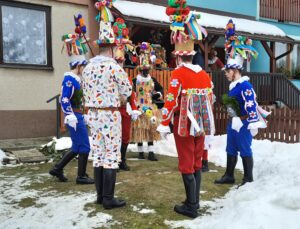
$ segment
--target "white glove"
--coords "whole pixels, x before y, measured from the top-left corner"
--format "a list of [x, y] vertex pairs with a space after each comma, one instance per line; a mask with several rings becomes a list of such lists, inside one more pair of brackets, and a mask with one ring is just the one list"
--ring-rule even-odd
[[132, 114], [132, 110], [133, 111], [131, 106], [129, 102], [127, 102], [126, 105], [126, 111], [130, 116]]
[[132, 111], [131, 112], [131, 119], [134, 121], [136, 121], [138, 118], [142, 113], [142, 112], [138, 110], [134, 110]]
[[165, 126], [161, 124], [157, 127], [156, 131], [157, 130], [159, 132], [160, 132], [161, 137], [163, 140], [167, 140], [167, 135], [171, 133], [170, 127], [169, 126]]
[[71, 115], [67, 115], [64, 120], [64, 123], [68, 125], [73, 128], [74, 128], [75, 132], [76, 130], [76, 126], [78, 122], [77, 117], [73, 114], [69, 114]]
[[232, 120], [232, 129], [236, 130], [238, 133], [243, 125], [242, 121], [241, 121], [240, 117], [233, 117]]
[[258, 131], [258, 129], [250, 129], [251, 134], [253, 137], [257, 135]]
[[87, 125], [88, 125], [89, 116], [85, 114], [84, 116], [83, 114], [84, 120], [84, 124]]

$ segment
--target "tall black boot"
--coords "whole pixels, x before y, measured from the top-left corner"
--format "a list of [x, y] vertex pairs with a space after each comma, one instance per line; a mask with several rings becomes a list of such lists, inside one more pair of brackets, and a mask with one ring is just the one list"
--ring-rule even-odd
[[62, 182], [67, 182], [68, 179], [64, 176], [63, 170], [66, 165], [73, 159], [77, 156], [78, 153], [75, 153], [71, 151], [70, 151], [66, 153], [65, 153], [61, 160], [49, 171], [49, 174], [56, 177]]
[[76, 181], [77, 184], [94, 184], [94, 180], [88, 177], [87, 173], [86, 175], [86, 170], [88, 159], [88, 154], [86, 153], [80, 153], [78, 159], [78, 175]]
[[143, 150], [143, 143], [138, 143], [138, 152], [139, 154], [138, 159], [145, 159], [144, 153]]
[[249, 157], [242, 157], [243, 166], [244, 170], [244, 174], [243, 181], [241, 185], [243, 185], [248, 182], [253, 182], [253, 157], [251, 156]]
[[130, 170], [130, 167], [127, 165], [126, 160], [126, 155], [128, 144], [122, 143], [121, 148], [121, 164], [120, 162], [119, 167], [121, 170], [128, 171]]
[[196, 218], [198, 215], [197, 211], [196, 188], [196, 181], [194, 175], [195, 174], [182, 174], [184, 184], [186, 191], [186, 201], [182, 204], [184, 205], [175, 205], [174, 210], [174, 211], [178, 213], [192, 218]]
[[219, 179], [214, 182], [216, 184], [233, 184], [235, 183], [234, 172], [235, 167], [237, 162], [237, 156], [228, 155], [227, 153], [227, 165], [225, 174]]
[[102, 204], [103, 202], [103, 193], [102, 195], [103, 189], [103, 167], [94, 167], [94, 177], [96, 190], [97, 194], [97, 198], [96, 203], [98, 204]]
[[114, 194], [116, 178], [116, 169], [105, 169], [104, 167], [103, 172], [103, 206], [105, 209], [109, 209], [122, 207], [126, 205], [126, 202], [123, 200], [119, 200], [115, 198], [114, 199]]
[[158, 161], [158, 160], [153, 151], [154, 151], [154, 143], [152, 142], [148, 142], [148, 149], [149, 153], [148, 156], [148, 160], [153, 161]]
[[195, 171], [194, 175], [196, 184], [196, 208], [198, 209], [200, 208], [199, 197], [200, 193], [201, 179], [201, 169], [196, 171]]

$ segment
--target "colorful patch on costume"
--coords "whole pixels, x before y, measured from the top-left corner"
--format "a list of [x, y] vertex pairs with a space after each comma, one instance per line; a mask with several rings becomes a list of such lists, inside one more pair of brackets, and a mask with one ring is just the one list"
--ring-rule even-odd
[[178, 79], [174, 79], [170, 82], [171, 86], [172, 87], [177, 87], [179, 83]]
[[171, 102], [174, 100], [174, 94], [170, 93], [167, 95], [167, 99], [170, 103]]

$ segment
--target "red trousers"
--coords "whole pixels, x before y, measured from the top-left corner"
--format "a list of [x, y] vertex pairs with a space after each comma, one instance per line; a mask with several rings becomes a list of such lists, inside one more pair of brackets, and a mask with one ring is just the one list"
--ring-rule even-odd
[[126, 106], [124, 107], [120, 107], [119, 110], [121, 114], [122, 120], [122, 144], [129, 144], [130, 137], [131, 121], [131, 117], [126, 111]]
[[[178, 116], [174, 116], [174, 136], [178, 155], [178, 159], [179, 163], [178, 167], [179, 171], [183, 174], [191, 174], [198, 170], [202, 168], [202, 159], [204, 148], [204, 136], [201, 136], [197, 137], [191, 136], [183, 137], [178, 135], [178, 130], [179, 116], [177, 115]], [[188, 130], [190, 127], [190, 123], [188, 123]]]

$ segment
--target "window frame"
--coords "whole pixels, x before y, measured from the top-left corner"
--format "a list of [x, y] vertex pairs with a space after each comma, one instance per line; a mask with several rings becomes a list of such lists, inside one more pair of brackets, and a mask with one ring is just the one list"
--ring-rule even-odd
[[[5, 1], [0, 1], [0, 68], [28, 69], [47, 70], [53, 70], [52, 50], [52, 46], [51, 17], [51, 8], [50, 6], [40, 5], [29, 3], [25, 3], [16, 1], [10, 2], [12, 1], [3, 0]], [[45, 13], [46, 31], [46, 52], [47, 64], [45, 65], [30, 64], [14, 63], [4, 63], [3, 58], [3, 38], [2, 17], [2, 6], [16, 7], [19, 8], [41, 11]]]

